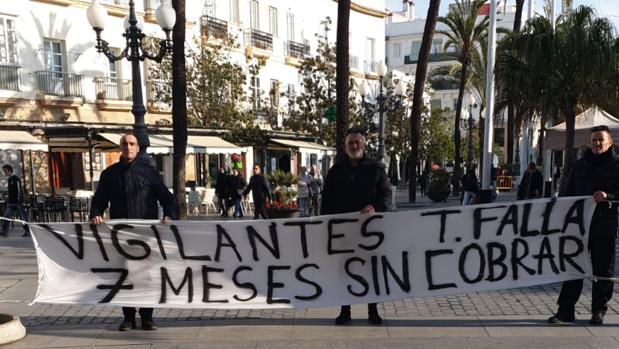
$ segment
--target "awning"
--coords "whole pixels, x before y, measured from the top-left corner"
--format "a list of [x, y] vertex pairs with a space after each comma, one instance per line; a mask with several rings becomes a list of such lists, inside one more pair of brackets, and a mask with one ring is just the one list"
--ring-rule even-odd
[[25, 131], [11, 130], [0, 130], [0, 150], [21, 150], [44, 151], [44, 152], [48, 151], [48, 145], [36, 138], [29, 133]]
[[284, 139], [276, 139], [274, 138], [270, 140], [281, 145], [287, 146], [295, 148], [301, 148], [317, 150], [325, 151], [329, 152], [330, 151], [335, 151], [335, 149], [318, 143], [312, 142], [294, 140]]
[[[188, 154], [204, 154], [216, 154], [223, 153], [227, 154], [232, 153], [241, 153], [241, 148], [218, 137], [214, 136], [204, 136], [192, 135], [188, 137], [186, 152]], [[150, 146], [148, 147], [147, 152], [151, 154], [173, 154], [173, 135], [149, 135]], [[100, 136], [117, 145], [120, 143], [121, 134], [107, 133], [99, 133]]]

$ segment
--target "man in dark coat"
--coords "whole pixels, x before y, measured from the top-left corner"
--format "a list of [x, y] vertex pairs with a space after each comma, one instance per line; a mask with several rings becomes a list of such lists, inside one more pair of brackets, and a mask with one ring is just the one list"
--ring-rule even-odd
[[[591, 149], [587, 150], [583, 158], [579, 159], [573, 167], [568, 177], [567, 182], [559, 196], [571, 196], [592, 195], [593, 200], [597, 203], [590, 226], [588, 246], [590, 252], [593, 275], [602, 278], [612, 278], [614, 274], [615, 260], [615, 240], [618, 226], [617, 209], [617, 204], [612, 202], [619, 199], [619, 158], [613, 149], [613, 141], [609, 128], [605, 126], [597, 126], [591, 129]], [[559, 307], [557, 313], [548, 319], [549, 323], [575, 322], [575, 306], [583, 289], [583, 279], [563, 282], [558, 301]], [[591, 325], [601, 325], [607, 309], [607, 304], [613, 294], [614, 282], [607, 279], [600, 279], [592, 281]]]
[[[163, 178], [151, 164], [149, 158], [144, 155], [139, 155], [139, 145], [136, 137], [128, 134], [122, 137], [120, 143], [121, 156], [120, 161], [112, 165], [101, 173], [99, 184], [91, 202], [90, 219], [92, 224], [100, 224], [104, 222], [103, 217], [104, 212], [110, 204], [109, 219], [158, 219], [158, 206], [157, 201], [162, 205], [164, 214], [163, 222], [167, 224], [174, 215], [175, 211], [175, 200], [173, 196], [163, 183]], [[136, 328], [136, 309], [132, 307], [122, 307], [124, 319], [119, 327], [119, 331], [125, 331]], [[152, 320], [153, 308], [140, 308], [139, 313], [142, 320], [141, 326], [145, 330], [153, 330], [157, 328]]]
[[540, 171], [536, 168], [536, 164], [532, 162], [528, 164], [528, 168], [525, 172], [518, 188], [517, 196], [518, 200], [533, 199], [542, 197], [543, 191], [543, 186], [544, 182], [543, 177]]
[[228, 217], [229, 204], [228, 206], [230, 194], [229, 191], [230, 183], [229, 176], [226, 172], [224, 168], [220, 168], [217, 180], [215, 187], [215, 193], [218, 199], [218, 206], [220, 213], [220, 217]]
[[[27, 221], [27, 215], [23, 205], [24, 199], [24, 194], [21, 180], [18, 176], [14, 174], [12, 166], [7, 164], [1, 167], [8, 178], [8, 197], [6, 201], [6, 205], [3, 217], [9, 219], [18, 214], [21, 221]], [[2, 229], [1, 236], [8, 236], [9, 220], [2, 220]], [[28, 225], [24, 224], [23, 225], [24, 232], [22, 236], [25, 237], [29, 235]]]
[[254, 219], [259, 219], [260, 215], [264, 219], [268, 219], [265, 209], [264, 205], [266, 201], [271, 199], [271, 194], [270, 190], [269, 185], [265, 177], [261, 174], [261, 170], [260, 166], [256, 164], [253, 168], [253, 174], [250, 178], [249, 183], [243, 192], [243, 196], [247, 196], [251, 190], [255, 208], [254, 213]]
[[[355, 212], [366, 214], [393, 210], [391, 200], [392, 194], [384, 164], [368, 159], [365, 155], [366, 139], [359, 129], [353, 128], [348, 131], [346, 139], [346, 160], [336, 163], [329, 171], [325, 181], [322, 198], [321, 214], [333, 214]], [[368, 303], [368, 321], [372, 324], [382, 324], [382, 319], [378, 313], [376, 303]], [[349, 305], [343, 305], [339, 315], [335, 320], [335, 324], [348, 324], [351, 320], [351, 309]]]

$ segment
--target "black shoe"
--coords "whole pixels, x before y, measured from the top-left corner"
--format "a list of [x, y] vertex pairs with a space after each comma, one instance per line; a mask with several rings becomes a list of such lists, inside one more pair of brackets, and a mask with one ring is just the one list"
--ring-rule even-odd
[[603, 324], [604, 315], [606, 315], [602, 312], [593, 312], [591, 318], [589, 322], [590, 325], [598, 326]]
[[546, 321], [551, 324], [572, 323], [575, 321], [575, 317], [573, 313], [569, 314], [556, 313], [556, 314], [551, 317]]
[[373, 325], [379, 325], [383, 323], [383, 320], [378, 313], [378, 311], [369, 311], [368, 314], [368, 322]]
[[350, 311], [341, 311], [339, 315], [335, 320], [335, 324], [337, 325], [341, 325], [348, 324], [351, 322], [351, 315]]
[[152, 331], [157, 330], [158, 327], [155, 324], [152, 320], [142, 320], [141, 326], [143, 330]]
[[30, 235], [29, 232], [25, 232], [20, 236], [24, 237], [28, 237]]
[[0, 236], [4, 237], [8, 237], [8, 234], [6, 232], [2, 232], [1, 231]]
[[136, 327], [136, 323], [134, 319], [133, 321], [125, 319], [120, 325], [118, 329], [118, 331], [127, 331], [131, 329], [135, 329]]

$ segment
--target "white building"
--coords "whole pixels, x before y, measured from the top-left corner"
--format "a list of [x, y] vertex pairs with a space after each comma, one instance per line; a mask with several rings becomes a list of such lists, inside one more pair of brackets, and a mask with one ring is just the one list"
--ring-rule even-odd
[[[100, 153], [103, 148], [113, 146], [101, 133], [116, 132], [133, 124], [130, 63], [126, 59], [111, 64], [95, 50], [95, 34], [85, 17], [92, 0], [14, 0], [0, 2], [0, 110], [1, 126], [26, 127], [50, 143], [54, 165], [53, 176], [57, 186], [90, 187], [90, 182], [97, 179], [100, 170], [117, 158], [113, 155]], [[297, 1], [293, 0], [186, 0], [187, 43], [192, 44], [191, 37], [200, 35], [201, 30], [217, 31], [236, 34], [241, 47], [234, 54], [238, 62], [246, 62], [245, 57], [259, 55], [268, 59], [257, 80], [247, 82], [247, 87], [267, 91], [274, 85], [299, 90], [298, 64], [305, 55], [314, 53], [317, 44], [316, 33], [324, 34], [323, 22], [328, 15], [332, 20], [331, 30], [327, 33], [330, 43], [336, 40], [337, 0]], [[350, 59], [352, 76], [374, 79], [377, 62], [383, 61], [385, 51], [384, 0], [358, 0], [353, 2], [350, 18]], [[123, 20], [128, 14], [129, 0], [100, 0], [110, 14], [102, 37], [117, 54], [125, 47]], [[150, 84], [141, 65], [144, 103], [147, 107], [146, 122], [150, 130], [168, 131], [161, 120], [170, 120], [170, 113], [156, 104], [148, 93]], [[155, 21], [154, 11], [159, 5], [159, 0], [134, 0], [137, 16], [144, 26], [143, 33], [163, 39], [164, 34]], [[195, 156], [188, 159], [188, 168], [195, 169], [194, 179], [199, 181], [220, 164], [221, 157]], [[290, 153], [291, 171], [314, 160], [311, 154], [324, 153], [324, 149], [308, 149], [288, 144], [281, 147]], [[164, 173], [170, 173], [171, 157], [158, 158], [158, 165]], [[251, 149], [246, 149], [246, 169], [250, 169], [254, 160]], [[94, 146], [92, 173], [90, 169], [87, 143]], [[29, 163], [28, 157], [21, 156], [16, 162]], [[41, 168], [44, 175], [47, 167], [42, 163]]]

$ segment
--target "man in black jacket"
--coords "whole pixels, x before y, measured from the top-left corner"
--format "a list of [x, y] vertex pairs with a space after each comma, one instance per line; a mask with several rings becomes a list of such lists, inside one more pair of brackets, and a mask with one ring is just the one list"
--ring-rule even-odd
[[[1, 167], [8, 178], [8, 197], [6, 201], [6, 205], [3, 217], [9, 219], [19, 213], [20, 220], [27, 221], [27, 215], [23, 205], [24, 196], [22, 183], [20, 178], [17, 175], [13, 174], [13, 167], [7, 164]], [[8, 236], [9, 220], [2, 220], [2, 231], [0, 236]], [[23, 226], [24, 232], [22, 236], [25, 237], [29, 234], [28, 226], [24, 223]]]
[[[391, 191], [384, 164], [368, 159], [365, 155], [366, 140], [361, 130], [353, 128], [348, 131], [346, 139], [346, 160], [336, 163], [329, 171], [325, 181], [322, 198], [321, 214], [333, 214], [355, 212], [360, 212], [364, 214], [370, 214], [392, 210]], [[368, 321], [372, 324], [382, 324], [382, 319], [378, 313], [376, 303], [368, 303]], [[335, 324], [348, 324], [351, 320], [351, 309], [349, 305], [343, 305], [339, 315], [335, 320]]]
[[[597, 126], [591, 129], [591, 147], [582, 158], [577, 161], [567, 178], [567, 182], [559, 196], [569, 196], [592, 195], [593, 200], [597, 203], [590, 226], [588, 246], [590, 252], [593, 272], [594, 276], [602, 278], [612, 278], [614, 274], [615, 260], [615, 240], [618, 226], [617, 205], [610, 202], [619, 199], [619, 158], [613, 150], [613, 141], [609, 128], [605, 126]], [[556, 314], [548, 319], [549, 323], [575, 322], [574, 307], [580, 296], [583, 286], [583, 279], [569, 281], [563, 282], [558, 301], [559, 308]], [[592, 286], [591, 325], [601, 325], [607, 309], [607, 304], [613, 293], [613, 281], [599, 279], [593, 281]]]
[[[173, 196], [163, 183], [163, 178], [151, 164], [149, 158], [145, 155], [139, 155], [139, 146], [136, 136], [128, 134], [121, 137], [120, 146], [121, 156], [120, 161], [112, 165], [101, 173], [99, 184], [91, 202], [90, 219], [92, 224], [100, 224], [104, 222], [103, 214], [110, 204], [109, 219], [158, 219], [158, 208], [157, 201], [162, 205], [164, 214], [162, 222], [167, 223], [175, 214], [175, 200]], [[136, 328], [136, 309], [132, 307], [122, 307], [124, 319], [119, 327], [119, 331], [125, 331]], [[157, 330], [152, 318], [153, 308], [140, 308], [139, 313], [142, 321], [141, 325], [144, 330]]]
[[544, 181], [541, 173], [536, 167], [535, 161], [528, 164], [528, 168], [525, 172], [518, 188], [517, 196], [518, 200], [533, 199], [542, 197], [543, 191], [543, 185]]
[[265, 209], [264, 205], [266, 201], [271, 199], [271, 195], [269, 185], [265, 177], [261, 174], [261, 170], [260, 166], [256, 164], [253, 168], [253, 174], [250, 178], [249, 184], [248, 184], [243, 192], [243, 196], [247, 196], [250, 190], [252, 192], [252, 196], [254, 203], [254, 219], [259, 219], [260, 215], [264, 219], [268, 219]]

